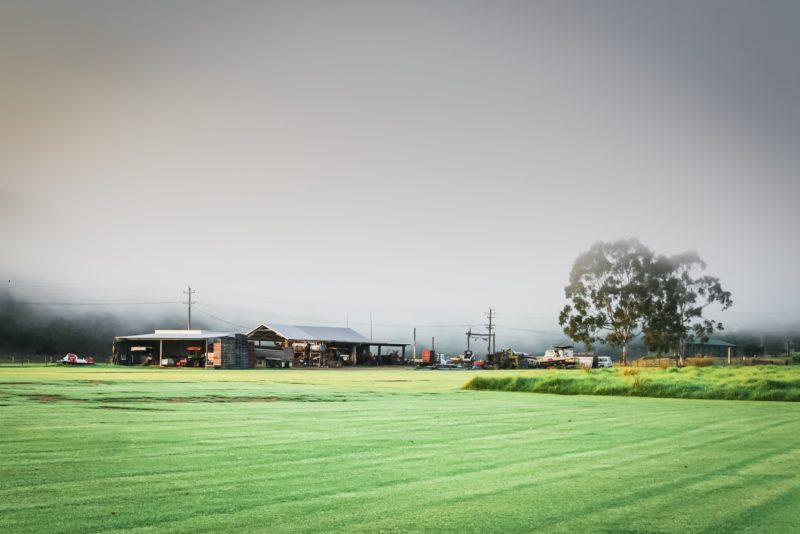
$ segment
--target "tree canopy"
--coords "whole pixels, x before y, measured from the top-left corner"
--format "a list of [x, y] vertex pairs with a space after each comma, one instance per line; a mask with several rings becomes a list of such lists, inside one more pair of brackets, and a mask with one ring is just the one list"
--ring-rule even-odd
[[706, 264], [694, 250], [669, 257], [659, 256], [651, 268], [650, 282], [651, 304], [647, 311], [647, 320], [644, 331], [644, 340], [649, 349], [661, 352], [672, 352], [682, 359], [686, 342], [693, 340], [705, 342], [714, 331], [724, 329], [721, 323], [703, 316], [704, 309], [713, 304], [718, 304], [723, 311], [732, 305], [731, 292], [723, 290], [719, 278], [701, 274], [706, 269]]
[[722, 289], [719, 279], [701, 274], [706, 265], [696, 252], [687, 252], [669, 257], [655, 254], [635, 238], [606, 242], [596, 242], [574, 262], [565, 294], [570, 303], [563, 308], [559, 316], [559, 322], [567, 336], [589, 346], [599, 341], [621, 349], [623, 364], [627, 362], [628, 344], [640, 334], [649, 350], [661, 353], [670, 352], [682, 357], [685, 343], [693, 338], [706, 340], [711, 333], [722, 328], [722, 324], [702, 316], [706, 307], [717, 302], [723, 311], [732, 304], [730, 292]]
[[566, 297], [572, 302], [563, 308], [559, 317], [559, 323], [569, 337], [590, 347], [595, 343], [601, 341], [622, 349], [622, 361], [626, 363], [628, 343], [641, 333], [642, 319], [648, 297], [645, 276], [648, 271], [647, 267], [652, 261], [653, 253], [636, 239], [632, 238], [608, 243], [598, 241], [587, 251], [578, 256], [571, 271], [569, 284], [565, 289]]

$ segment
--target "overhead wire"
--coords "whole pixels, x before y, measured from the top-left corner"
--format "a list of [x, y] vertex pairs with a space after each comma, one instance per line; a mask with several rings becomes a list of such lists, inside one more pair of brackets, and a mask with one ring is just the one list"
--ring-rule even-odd
[[25, 305], [40, 306], [124, 306], [147, 305], [160, 305], [181, 304], [181, 302], [177, 301], [138, 302], [36, 302], [15, 300], [16, 303]]
[[[180, 301], [114, 301], [92, 302], [83, 301], [75, 302], [53, 301], [23, 301], [19, 300], [15, 302], [25, 305], [38, 306], [90, 307], [95, 306], [160, 306], [185, 304]], [[258, 310], [206, 302], [202, 306], [250, 314], [258, 314], [319, 323], [339, 324], [346, 321], [326, 319], [296, 315], [288, 315], [284, 313], [267, 310]], [[474, 328], [481, 325], [478, 323], [438, 323], [434, 324], [418, 323], [379, 323], [347, 320], [348, 324], [360, 326], [370, 326], [380, 328]], [[67, 283], [33, 282], [16, 282], [8, 280], [9, 287], [20, 286], [104, 287], [108, 289], [109, 285], [103, 286]], [[560, 336], [564, 333], [551, 331], [517, 327], [503, 326], [502, 330], [521, 332], [545, 336]], [[213, 319], [229, 325], [245, 329], [250, 327], [224, 319], [205, 310], [195, 304], [195, 308], [201, 313]], [[240, 298], [236, 300], [248, 300], [252, 302], [265, 302], [261, 299], [250, 299]], [[562, 337], [560, 343], [567, 339]]]
[[253, 327], [251, 326], [246, 326], [229, 321], [223, 319], [205, 311], [196, 305], [195, 304], [194, 310], [199, 312], [213, 319], [229, 325], [233, 326], [247, 330]]

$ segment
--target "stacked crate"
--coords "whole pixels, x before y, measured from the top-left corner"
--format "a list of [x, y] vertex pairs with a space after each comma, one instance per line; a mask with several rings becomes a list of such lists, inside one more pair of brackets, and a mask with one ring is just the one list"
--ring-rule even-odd
[[232, 337], [227, 337], [223, 338], [221, 343], [222, 355], [222, 369], [245, 369], [250, 368], [250, 359], [247, 336], [243, 334], [236, 334]]
[[251, 341], [247, 341], [248, 359], [248, 368], [255, 368], [256, 366], [255, 347], [255, 343]]

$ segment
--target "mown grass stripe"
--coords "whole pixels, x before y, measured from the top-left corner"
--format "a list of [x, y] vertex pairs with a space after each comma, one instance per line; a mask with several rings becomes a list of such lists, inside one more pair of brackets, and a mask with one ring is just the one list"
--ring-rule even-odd
[[[213, 531], [332, 532], [422, 531], [513, 532], [522, 530], [703, 532], [720, 525], [758, 526], [761, 531], [781, 532], [793, 512], [787, 488], [800, 489], [792, 467], [800, 461], [795, 437], [800, 429], [797, 404], [549, 395], [459, 390], [468, 373], [362, 372], [256, 372], [218, 383], [196, 373], [132, 373], [142, 382], [117, 384], [74, 383], [66, 371], [32, 371], [24, 381], [47, 378], [49, 392], [81, 400], [45, 404], [17, 397], [12, 406], [0, 407], [0, 446], [4, 452], [0, 466], [0, 530], [12, 532], [209, 532]], [[97, 410], [97, 398], [118, 395], [121, 390], [180, 397], [207, 394], [288, 396], [300, 391], [317, 402], [231, 403], [141, 403], [175, 409], [167, 412]], [[734, 503], [748, 492], [758, 492], [764, 483], [776, 488], [764, 499], [754, 499], [752, 521]], [[373, 380], [407, 379], [420, 375], [420, 382], [389, 382], [398, 388], [374, 390]], [[340, 402], [334, 398], [359, 396], [360, 402]], [[287, 377], [304, 384], [276, 384]], [[185, 378], [190, 376], [204, 377], [198, 385]]]

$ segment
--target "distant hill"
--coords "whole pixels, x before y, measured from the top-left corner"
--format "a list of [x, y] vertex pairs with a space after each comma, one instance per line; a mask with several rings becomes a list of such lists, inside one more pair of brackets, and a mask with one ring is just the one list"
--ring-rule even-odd
[[[81, 355], [91, 355], [101, 362], [110, 356], [114, 336], [150, 332], [157, 328], [183, 328], [182, 319], [161, 317], [145, 318], [134, 316], [124, 316], [119, 313], [103, 313], [78, 311], [68, 308], [52, 308], [33, 306], [16, 300], [6, 295], [0, 295], [0, 361], [25, 358], [34, 361], [43, 361], [48, 357], [60, 357], [69, 351]], [[196, 328], [208, 328], [199, 323]]]

